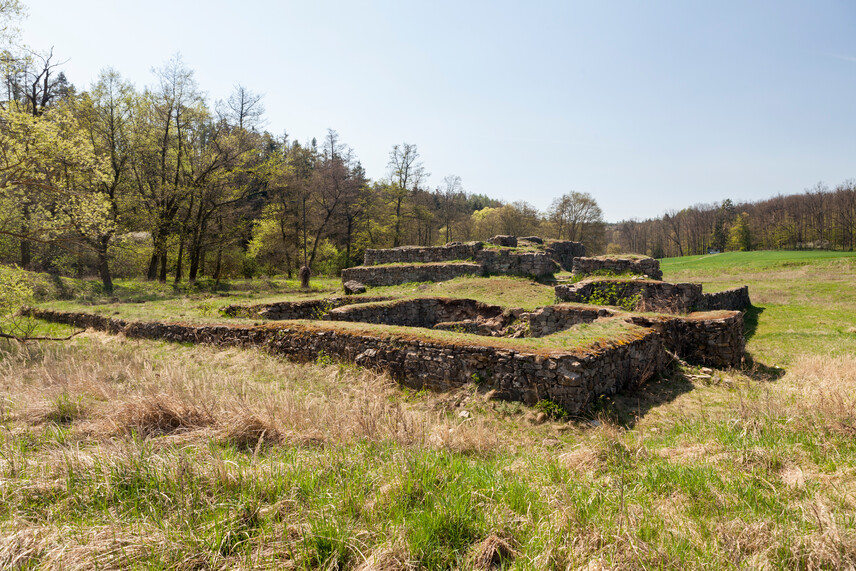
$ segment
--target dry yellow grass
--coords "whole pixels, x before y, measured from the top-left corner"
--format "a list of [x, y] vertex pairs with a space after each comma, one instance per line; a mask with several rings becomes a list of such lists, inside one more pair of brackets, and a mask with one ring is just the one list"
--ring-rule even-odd
[[[254, 350], [188, 347], [89, 333], [71, 343], [14, 351], [0, 360], [3, 431], [0, 440], [0, 501], [9, 508], [0, 519], [0, 568], [71, 569], [149, 567], [161, 560], [168, 569], [298, 568], [382, 570], [430, 568], [612, 569], [737, 567], [741, 563], [752, 568], [847, 568], [856, 562], [856, 534], [847, 513], [856, 510], [856, 477], [853, 450], [840, 447], [851, 440], [856, 398], [856, 357], [799, 355], [782, 379], [756, 381], [738, 372], [721, 372], [693, 384], [653, 386], [643, 413], [629, 395], [613, 402], [640, 418], [622, 427], [610, 409], [571, 424], [544, 421], [519, 404], [488, 401], [474, 386], [449, 394], [413, 394], [374, 372], [336, 365], [297, 365]], [[81, 507], [73, 486], [111, 498], [131, 484], [140, 486], [142, 516], [111, 499], [103, 510]], [[422, 525], [429, 539], [471, 525], [469, 517], [483, 522], [461, 548], [435, 538], [449, 559], [435, 559], [419, 534]], [[157, 517], [146, 515], [147, 504], [168, 499], [168, 508]], [[195, 524], [185, 523], [196, 512], [210, 510], [212, 515]], [[447, 509], [455, 516], [436, 522], [431, 514]], [[318, 555], [328, 539], [341, 549]], [[275, 492], [265, 489], [269, 482], [284, 482]], [[134, 483], [138, 472], [151, 482]], [[836, 460], [827, 466], [825, 451]]]
[[12, 419], [31, 425], [75, 420], [73, 430], [92, 437], [135, 433], [145, 437], [169, 435], [179, 436], [196, 431], [250, 448], [262, 443], [305, 444], [345, 443], [362, 440], [441, 448], [459, 451], [491, 451], [501, 446], [497, 431], [485, 417], [451, 419], [443, 410], [444, 396], [430, 395], [416, 403], [403, 402], [399, 387], [385, 375], [362, 369], [335, 365], [312, 366], [290, 363], [252, 350], [220, 349], [208, 346], [181, 349], [164, 346], [156, 362], [147, 351], [137, 351], [141, 343], [92, 332], [88, 336], [94, 341], [83, 355], [60, 346], [45, 346], [35, 361], [26, 350], [0, 361], [0, 388], [6, 397], [5, 407]]

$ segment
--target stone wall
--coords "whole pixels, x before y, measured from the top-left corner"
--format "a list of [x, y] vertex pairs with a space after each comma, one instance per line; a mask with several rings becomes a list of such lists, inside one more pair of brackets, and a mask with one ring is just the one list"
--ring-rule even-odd
[[385, 301], [393, 299], [387, 296], [363, 296], [359, 297], [338, 297], [315, 300], [306, 300], [290, 302], [281, 302], [248, 306], [235, 304], [227, 306], [221, 309], [222, 314], [229, 317], [240, 317], [254, 319], [288, 320], [301, 319], [319, 319], [332, 309], [351, 304]]
[[661, 336], [652, 329], [639, 327], [619, 342], [602, 341], [598, 345], [559, 352], [544, 352], [523, 348], [517, 349], [478, 343], [477, 338], [468, 338], [464, 343], [421, 338], [417, 335], [398, 335], [339, 329], [334, 326], [287, 324], [269, 324], [262, 326], [199, 326], [124, 321], [91, 314], [32, 310], [34, 316], [51, 321], [123, 334], [132, 337], [183, 342], [260, 347], [296, 360], [313, 360], [323, 355], [386, 371], [394, 378], [410, 387], [448, 390], [479, 379], [484, 386], [497, 391], [497, 396], [533, 404], [543, 399], [551, 399], [571, 413], [578, 413], [598, 395], [613, 393], [625, 387], [638, 385], [663, 370], [668, 359]]
[[382, 264], [400, 263], [404, 264], [425, 263], [431, 263], [472, 259], [483, 247], [482, 242], [471, 242], [467, 243], [453, 242], [444, 246], [432, 247], [405, 246], [389, 249], [367, 249], [364, 256], [364, 265], [368, 266]]
[[363, 284], [371, 286], [386, 286], [412, 282], [433, 282], [444, 281], [463, 276], [477, 276], [482, 274], [483, 270], [481, 264], [471, 263], [428, 263], [424, 264], [381, 266], [360, 266], [346, 269], [342, 271], [342, 278], [343, 282], [354, 280]]
[[582, 243], [570, 241], [552, 241], [547, 244], [546, 253], [559, 264], [564, 271], [572, 271], [574, 258], [585, 256], [585, 248]]
[[638, 300], [632, 309], [673, 313], [687, 313], [695, 307], [702, 295], [700, 284], [684, 283], [675, 284], [651, 280], [598, 280], [592, 279], [573, 284], [555, 286], [556, 299], [568, 302], [589, 303], [593, 295], [603, 299], [611, 299], [610, 305], [620, 305], [619, 300], [638, 296]]
[[711, 311], [720, 310], [743, 311], [751, 305], [747, 285], [715, 293], [703, 293], [701, 284], [684, 283], [672, 284], [667, 282], [647, 280], [605, 280], [590, 279], [573, 284], [555, 286], [556, 299], [568, 302], [589, 303], [593, 294], [600, 298], [609, 297], [627, 298], [639, 295], [639, 299], [633, 310], [672, 313], [687, 313], [691, 311]]
[[497, 274], [541, 277], [552, 275], [561, 269], [546, 253], [534, 252], [517, 252], [507, 249], [494, 250], [490, 249], [484, 249], [477, 253], [476, 260], [483, 268], [484, 272], [491, 274]]
[[690, 363], [722, 367], [737, 367], [741, 364], [745, 349], [745, 343], [743, 315], [741, 311], [718, 311], [714, 312], [698, 312], [680, 317], [666, 317], [631, 316], [628, 321], [641, 326], [651, 327], [662, 336], [666, 348]]
[[501, 306], [485, 304], [471, 299], [460, 299], [436, 297], [407, 299], [383, 303], [345, 306], [331, 311], [324, 318], [333, 321], [346, 321], [430, 328], [442, 322], [456, 322], [479, 319], [493, 319], [503, 314], [504, 310]]
[[745, 310], [752, 304], [748, 292], [748, 286], [744, 285], [739, 287], [713, 293], [704, 293], [697, 303], [695, 309], [699, 311], [728, 310]]
[[615, 312], [609, 309], [601, 307], [583, 307], [572, 305], [560, 304], [539, 308], [535, 311], [521, 314], [520, 320], [528, 324], [526, 337], [541, 337], [565, 330], [580, 323], [590, 323], [600, 318], [613, 316]]
[[[475, 262], [402, 264], [398, 265], [365, 265], [342, 270], [342, 282], [353, 280], [369, 286], [386, 286], [412, 282], [439, 282], [462, 276], [473, 276], [493, 274], [542, 277], [552, 275], [560, 269], [547, 254], [538, 252], [519, 252], [509, 249], [483, 249], [475, 252]], [[408, 251], [404, 250], [391, 250], [399, 253]], [[381, 259], [373, 254], [371, 259]], [[431, 247], [419, 250], [432, 250]]]
[[508, 235], [496, 235], [487, 240], [492, 244], [497, 246], [517, 248], [518, 243], [517, 237]]
[[605, 272], [611, 272], [616, 274], [629, 273], [643, 275], [655, 280], [662, 280], [662, 274], [658, 260], [649, 257], [641, 258], [584, 257], [575, 257], [572, 262], [572, 272], [576, 275], [587, 275], [598, 271]]

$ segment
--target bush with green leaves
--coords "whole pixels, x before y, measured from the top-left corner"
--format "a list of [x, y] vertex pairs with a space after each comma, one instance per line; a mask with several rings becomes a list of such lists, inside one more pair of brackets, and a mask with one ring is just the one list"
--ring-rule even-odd
[[641, 294], [628, 294], [626, 285], [619, 282], [602, 282], [598, 287], [594, 288], [590, 294], [582, 302], [596, 305], [615, 306], [628, 311], [632, 311], [639, 303], [641, 299]]
[[33, 290], [30, 286], [27, 273], [16, 267], [0, 266], [0, 335], [20, 338], [29, 337], [35, 327], [35, 322], [30, 318], [21, 314], [21, 309], [33, 302], [35, 298]]

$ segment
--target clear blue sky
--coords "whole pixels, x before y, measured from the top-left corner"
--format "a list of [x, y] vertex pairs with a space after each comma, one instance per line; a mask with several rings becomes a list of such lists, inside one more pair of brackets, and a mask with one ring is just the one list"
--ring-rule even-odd
[[268, 130], [305, 141], [332, 128], [353, 148], [372, 178], [384, 177], [391, 145], [405, 141], [417, 145], [434, 187], [448, 174], [461, 175], [466, 190], [510, 201], [525, 200], [544, 210], [554, 198], [575, 189], [595, 196], [609, 221], [657, 216], [666, 210], [725, 199], [750, 200], [800, 192], [821, 180], [833, 186], [856, 175], [856, 1], [590, 1], [586, 2], [416, 1], [187, 1], [25, 0], [30, 12], [22, 27], [24, 41], [38, 49], [54, 47], [71, 82], [84, 89], [104, 67], [114, 67], [140, 88], [154, 83], [151, 71], [179, 51], [211, 101], [226, 98], [235, 83], [264, 94]]

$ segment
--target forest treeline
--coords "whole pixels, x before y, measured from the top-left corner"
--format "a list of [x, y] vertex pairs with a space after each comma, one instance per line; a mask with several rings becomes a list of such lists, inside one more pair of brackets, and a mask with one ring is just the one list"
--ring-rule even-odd
[[[53, 52], [41, 53], [7, 43], [2, 55], [4, 96], [0, 102], [0, 263], [70, 275], [99, 275], [108, 292], [115, 276], [180, 281], [265, 274], [292, 274], [305, 264], [315, 273], [331, 274], [360, 263], [364, 250], [409, 244], [430, 245], [456, 240], [485, 239], [495, 234], [538, 235], [587, 241], [594, 250], [603, 249], [604, 224], [601, 210], [590, 195], [572, 192], [556, 200], [546, 213], [523, 201], [507, 204], [487, 196], [467, 192], [460, 177], [450, 174], [433, 188], [416, 144], [391, 144], [386, 177], [370, 181], [355, 152], [334, 130], [304, 143], [265, 131], [263, 97], [238, 84], [226, 101], [208, 102], [192, 71], [178, 55], [154, 71], [151, 84], [139, 90], [113, 69], [105, 69], [95, 83], [81, 90], [66, 78]], [[12, 1], [0, 5], [7, 41], [10, 20], [20, 11], [19, 3]]]
[[543, 212], [524, 201], [505, 203], [485, 195], [469, 193], [460, 177], [450, 173], [434, 186], [415, 143], [390, 144], [386, 174], [375, 181], [368, 177], [356, 153], [333, 129], [304, 142], [266, 131], [262, 96], [239, 84], [225, 101], [208, 102], [191, 69], [177, 55], [154, 70], [150, 84], [138, 89], [113, 69], [105, 69], [91, 86], [79, 87], [68, 80], [54, 51], [40, 52], [19, 45], [13, 25], [24, 9], [17, 0], [0, 2], [0, 56], [4, 90], [0, 98], [0, 263], [71, 276], [99, 276], [108, 293], [116, 276], [178, 282], [294, 273], [305, 264], [315, 274], [336, 274], [343, 268], [359, 264], [366, 249], [484, 239], [496, 234], [531, 235], [584, 242], [589, 253], [639, 252], [659, 257], [703, 253], [709, 250], [771, 248], [853, 248], [856, 214], [853, 182], [830, 190], [821, 186], [801, 194], [748, 204], [724, 203], [696, 206], [649, 220], [606, 225], [596, 200], [587, 193], [567, 192]]
[[710, 251], [769, 249], [832, 249], [852, 251], [856, 245], [856, 182], [850, 180], [832, 189], [820, 183], [800, 194], [775, 197], [755, 202], [737, 204], [727, 199], [720, 203], [697, 205], [678, 211], [669, 211], [661, 217], [642, 221], [630, 220], [611, 225], [608, 231], [611, 251], [641, 253], [659, 257], [667, 257], [704, 254]]

